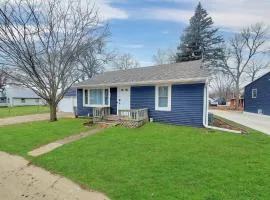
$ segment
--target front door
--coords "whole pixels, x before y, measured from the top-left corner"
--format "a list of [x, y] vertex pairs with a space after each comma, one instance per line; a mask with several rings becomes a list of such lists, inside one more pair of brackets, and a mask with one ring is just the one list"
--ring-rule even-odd
[[130, 87], [118, 87], [117, 90], [117, 102], [118, 104], [117, 109], [117, 113], [118, 111], [119, 110], [129, 110], [130, 108]]

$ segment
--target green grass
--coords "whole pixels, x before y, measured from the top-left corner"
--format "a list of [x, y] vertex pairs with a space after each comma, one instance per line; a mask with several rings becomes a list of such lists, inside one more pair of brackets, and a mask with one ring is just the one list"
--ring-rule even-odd
[[30, 123], [11, 125], [0, 127], [0, 151], [4, 151], [13, 154], [17, 154], [22, 156], [27, 157], [27, 152], [28, 152], [38, 147], [49, 143], [58, 139], [60, 139], [73, 134], [88, 130], [89, 129], [85, 127], [81, 124], [86, 120], [78, 119], [60, 119], [59, 121], [55, 122], [42, 121]]
[[210, 130], [166, 125], [152, 123], [138, 129], [132, 129], [117, 127], [107, 129], [103, 132], [64, 146], [54, 151], [33, 160], [33, 162], [51, 171], [65, 176], [92, 189], [103, 192], [114, 200], [135, 200], [139, 199], [148, 200], [205, 199], [205, 200], [234, 199], [245, 200], [250, 199], [270, 199], [270, 137], [253, 131], [246, 135], [241, 135]]
[[47, 106], [19, 106], [17, 107], [0, 107], [0, 118], [12, 117], [15, 116], [20, 116], [34, 114], [45, 113], [49, 113], [49, 107]]

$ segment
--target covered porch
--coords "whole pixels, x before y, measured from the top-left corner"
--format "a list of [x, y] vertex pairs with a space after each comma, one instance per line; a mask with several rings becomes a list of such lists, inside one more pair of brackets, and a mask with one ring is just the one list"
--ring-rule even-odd
[[143, 124], [148, 121], [148, 108], [142, 105], [135, 106], [131, 105], [131, 86], [125, 86], [109, 87], [105, 86], [103, 87], [84, 87], [77, 90], [77, 100], [78, 106], [77, 110], [78, 116], [86, 116], [93, 117], [93, 122], [102, 122], [115, 123], [126, 126], [131, 127], [137, 127]]

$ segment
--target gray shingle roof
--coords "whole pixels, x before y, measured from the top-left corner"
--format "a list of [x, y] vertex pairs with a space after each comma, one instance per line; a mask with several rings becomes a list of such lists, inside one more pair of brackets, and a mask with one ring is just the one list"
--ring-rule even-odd
[[145, 67], [123, 70], [105, 72], [101, 74], [97, 75], [92, 78], [79, 83], [75, 85], [75, 87], [90, 86], [105, 86], [122, 85], [126, 84], [127, 85], [139, 85], [155, 83], [168, 82], [202, 82], [206, 80], [209, 76], [208, 72], [201, 67], [202, 64], [201, 61], [191, 61], [187, 62], [177, 63], [162, 65], [147, 67]]

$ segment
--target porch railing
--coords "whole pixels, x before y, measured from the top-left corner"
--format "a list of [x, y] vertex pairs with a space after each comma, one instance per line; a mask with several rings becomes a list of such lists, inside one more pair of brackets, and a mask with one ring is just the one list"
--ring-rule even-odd
[[139, 121], [148, 119], [148, 109], [146, 108], [142, 108], [144, 109], [138, 109], [122, 110], [118, 110], [118, 114], [120, 118], [121, 119], [126, 120]]
[[102, 118], [106, 116], [110, 115], [110, 107], [94, 107], [93, 110], [93, 117], [96, 118]]

